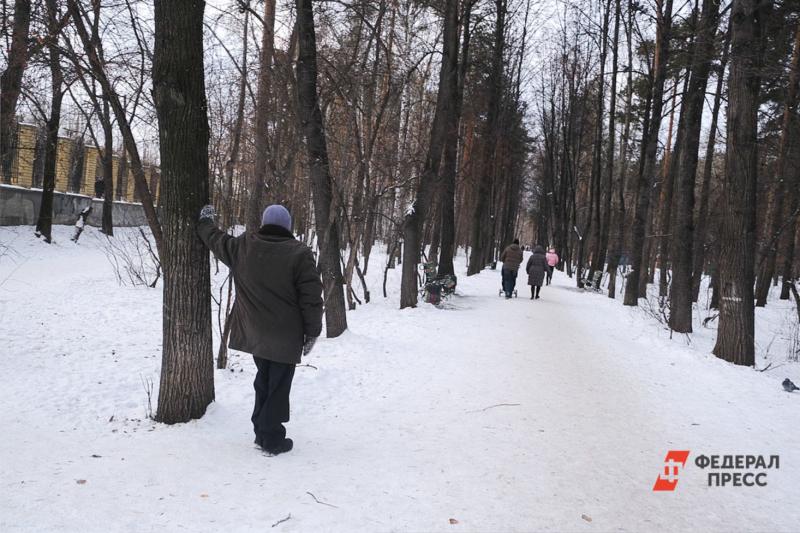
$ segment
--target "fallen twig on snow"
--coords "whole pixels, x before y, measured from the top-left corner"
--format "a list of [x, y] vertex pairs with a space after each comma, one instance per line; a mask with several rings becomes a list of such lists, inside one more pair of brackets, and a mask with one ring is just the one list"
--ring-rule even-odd
[[765, 368], [761, 369], [754, 369], [760, 372], [765, 372], [769, 370], [774, 370], [782, 366], [784, 366], [784, 363], [778, 364], [773, 367], [773, 363], [771, 361]]
[[516, 403], [500, 403], [502, 404], [498, 404], [492, 405], [482, 409], [471, 411], [467, 411], [467, 413], [472, 413], [483, 412], [493, 408], [505, 406], [519, 406], [522, 404]]
[[280, 524], [289, 520], [290, 518], [291, 520], [291, 514], [288, 515], [288, 516], [280, 520], [273, 524], [272, 525], [273, 528]]
[[314, 499], [316, 503], [339, 509], [338, 508], [338, 507], [332, 504], [325, 502], [321, 501], [312, 493], [308, 491], [307, 490], [307, 494], [308, 494]]

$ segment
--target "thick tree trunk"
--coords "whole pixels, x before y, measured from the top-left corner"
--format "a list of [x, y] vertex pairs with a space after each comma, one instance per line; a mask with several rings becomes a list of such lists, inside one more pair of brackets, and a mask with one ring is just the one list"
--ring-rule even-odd
[[714, 40], [717, 30], [719, 14], [720, 0], [703, 0], [702, 12], [695, 42], [691, 70], [691, 77], [684, 99], [681, 114], [686, 116], [682, 123], [683, 133], [680, 137], [683, 146], [678, 150], [678, 175], [675, 199], [676, 214], [674, 219], [671, 257], [672, 265], [672, 280], [669, 324], [672, 330], [684, 333], [692, 332], [692, 260], [694, 229], [694, 198], [700, 134], [706, 87], [714, 53]]
[[[47, 243], [51, 243], [52, 237], [53, 199], [56, 176], [56, 161], [58, 149], [58, 137], [63, 96], [63, 75], [60, 63], [61, 56], [57, 42], [53, 42], [48, 45], [49, 65], [51, 76], [51, 98], [50, 117], [48, 117], [44, 161], [44, 177], [42, 189], [42, 196], [36, 230], [37, 236], [42, 236]], [[58, 6], [55, 0], [47, 0], [46, 4], [48, 31], [55, 35], [57, 31]]]
[[440, 70], [436, 109], [434, 114], [427, 157], [416, 191], [415, 198], [404, 219], [403, 228], [404, 241], [400, 308], [416, 307], [418, 294], [417, 287], [417, 268], [422, 244], [421, 239], [423, 217], [427, 215], [432, 202], [431, 198], [439, 171], [446, 135], [452, 133], [453, 123], [457, 119], [454, 115], [453, 105], [458, 82], [458, 0], [446, 0], [444, 13], [443, 54]]
[[161, 164], [161, 203], [164, 219], [164, 245], [160, 256], [164, 272], [163, 352], [157, 414], [157, 420], [168, 424], [188, 421], [202, 416], [214, 398], [214, 389], [209, 254], [196, 232], [199, 209], [209, 201], [208, 154], [209, 132], [204, 80], [203, 49], [203, 20], [204, 2], [200, 0], [155, 0], [155, 36], [153, 70], [153, 92], [158, 121]]
[[314, 209], [319, 248], [319, 268], [322, 274], [325, 300], [326, 326], [327, 337], [336, 337], [342, 334], [347, 328], [343, 281], [339, 251], [339, 232], [336, 221], [336, 210], [332, 206], [332, 185], [326, 141], [318, 99], [317, 82], [316, 38], [314, 24], [312, 0], [296, 0], [299, 52], [297, 66], [298, 106], [305, 137], [313, 191]]
[[657, 0], [657, 20], [656, 47], [653, 70], [654, 76], [651, 92], [652, 98], [652, 110], [650, 123], [642, 142], [642, 153], [639, 174], [635, 187], [635, 193], [637, 200], [634, 220], [631, 252], [633, 260], [633, 267], [626, 286], [624, 304], [630, 306], [638, 305], [640, 283], [644, 277], [644, 266], [647, 260], [644, 256], [645, 232], [650, 204], [650, 185], [655, 171], [656, 155], [663, 103], [663, 92], [666, 75], [666, 63], [668, 59], [671, 29], [673, 0]]
[[727, 117], [727, 133], [726, 176], [724, 192], [725, 208], [719, 241], [720, 245], [719, 269], [720, 311], [717, 339], [713, 353], [723, 359], [739, 365], [753, 366], [754, 362], [754, 269], [756, 226], [756, 194], [758, 159], [757, 135], [760, 80], [762, 28], [765, 14], [762, 10], [770, 3], [757, 0], [734, 0], [731, 10], [732, 29], [731, 46], [731, 66], [728, 80], [729, 98]]
[[0, 77], [0, 171], [3, 183], [10, 183], [11, 177], [16, 130], [15, 111], [21, 88], [21, 83], [28, 59], [28, 37], [31, 13], [31, 0], [15, 0], [14, 5], [14, 20], [10, 47], [7, 57], [7, 67]]
[[774, 166], [775, 171], [771, 185], [766, 213], [767, 219], [760, 249], [756, 290], [756, 306], [765, 307], [773, 276], [775, 272], [776, 253], [780, 239], [781, 226], [784, 219], [784, 199], [787, 180], [793, 172], [797, 172], [797, 146], [799, 133], [797, 111], [799, 70], [800, 62], [800, 25], [795, 33], [794, 46], [784, 107], [783, 122], [778, 156]]

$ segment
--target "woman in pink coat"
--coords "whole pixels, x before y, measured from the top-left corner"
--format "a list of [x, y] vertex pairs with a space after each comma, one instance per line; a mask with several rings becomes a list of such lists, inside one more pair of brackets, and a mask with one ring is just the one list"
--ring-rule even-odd
[[547, 277], [546, 284], [550, 285], [553, 273], [554, 267], [559, 263], [559, 257], [556, 253], [554, 248], [550, 247], [546, 254], [546, 259], [548, 267], [547, 270]]

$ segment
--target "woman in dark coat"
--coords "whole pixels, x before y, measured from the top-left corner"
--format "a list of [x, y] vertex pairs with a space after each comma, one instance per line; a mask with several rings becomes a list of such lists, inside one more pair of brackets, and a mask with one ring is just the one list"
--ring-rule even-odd
[[542, 246], [536, 245], [532, 254], [527, 263], [526, 267], [526, 271], [528, 275], [528, 284], [531, 285], [531, 299], [538, 299], [541, 287], [544, 281], [545, 273], [547, 269], [547, 262], [545, 252]]

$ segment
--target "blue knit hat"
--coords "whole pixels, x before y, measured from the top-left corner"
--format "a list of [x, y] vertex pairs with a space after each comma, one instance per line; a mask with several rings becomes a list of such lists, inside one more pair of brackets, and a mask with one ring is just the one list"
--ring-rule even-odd
[[277, 225], [282, 227], [288, 231], [291, 231], [292, 227], [291, 216], [288, 210], [283, 205], [274, 204], [267, 207], [264, 211], [262, 217], [262, 225]]

